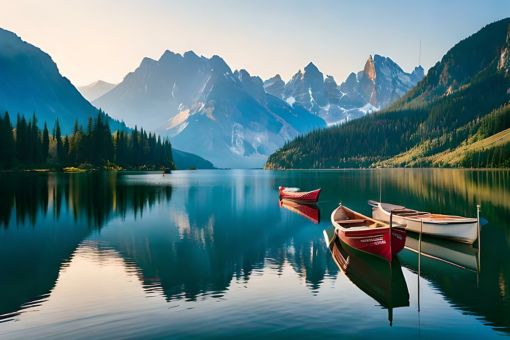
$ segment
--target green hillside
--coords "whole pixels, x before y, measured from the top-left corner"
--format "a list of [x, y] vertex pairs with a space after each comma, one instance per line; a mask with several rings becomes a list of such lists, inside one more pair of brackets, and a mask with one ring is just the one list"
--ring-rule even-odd
[[[342, 125], [319, 130], [297, 138], [285, 145], [268, 159], [265, 168], [318, 168], [396, 166], [471, 166], [496, 167], [505, 166], [510, 157], [508, 143], [487, 146], [484, 150], [467, 146], [509, 128], [510, 122], [508, 105], [510, 98], [510, 17], [489, 25], [456, 45], [432, 68], [421, 82], [403, 98], [384, 111]], [[466, 155], [452, 159], [440, 157], [454, 151]], [[471, 158], [483, 154], [491, 159], [483, 164]]]

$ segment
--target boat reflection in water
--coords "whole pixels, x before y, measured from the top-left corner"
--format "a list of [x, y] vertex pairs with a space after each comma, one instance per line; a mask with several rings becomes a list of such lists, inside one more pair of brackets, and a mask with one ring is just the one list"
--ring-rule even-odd
[[384, 308], [388, 309], [388, 319], [391, 327], [393, 320], [393, 308], [409, 306], [409, 291], [398, 259], [396, 256], [390, 264], [383, 259], [366, 254], [349, 247], [342, 244], [339, 238], [335, 234], [331, 239], [324, 230], [324, 236], [332, 255], [334, 261], [340, 269], [356, 286], [379, 303]]
[[308, 204], [300, 203], [295, 201], [284, 199], [279, 200], [279, 206], [287, 209], [308, 219], [317, 225], [320, 221], [320, 211], [316, 204]]
[[477, 272], [479, 270], [478, 249], [470, 245], [423, 235], [421, 237], [421, 242], [419, 234], [408, 232], [405, 245], [405, 249], [406, 249], [426, 257], [457, 267]]

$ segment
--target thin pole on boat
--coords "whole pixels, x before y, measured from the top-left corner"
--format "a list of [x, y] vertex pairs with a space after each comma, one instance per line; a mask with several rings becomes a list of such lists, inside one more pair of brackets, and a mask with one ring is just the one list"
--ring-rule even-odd
[[422, 237], [423, 223], [423, 219], [421, 219], [420, 222], [419, 246], [418, 259], [418, 278], [417, 282], [418, 302], [418, 315], [419, 333], [421, 338], [421, 319], [420, 314], [421, 316], [420, 310], [421, 312], [420, 297], [420, 287], [421, 267], [421, 249]]
[[477, 234], [478, 240], [478, 272], [480, 272], [481, 268], [481, 232], [480, 217], [480, 213], [481, 205], [479, 204], [477, 204], [477, 228], [478, 236]]
[[418, 263], [418, 288], [417, 286], [418, 294], [418, 311], [420, 314], [420, 287], [421, 267], [421, 253], [422, 235], [423, 223], [423, 219], [421, 219], [420, 224], [419, 244]]
[[382, 202], [382, 187], [381, 183], [382, 183], [381, 177], [382, 177], [381, 171], [379, 168], [379, 202]]
[[392, 248], [392, 230], [393, 214], [393, 210], [391, 210], [390, 213], [389, 230], [389, 236], [390, 254], [390, 266], [393, 259]]

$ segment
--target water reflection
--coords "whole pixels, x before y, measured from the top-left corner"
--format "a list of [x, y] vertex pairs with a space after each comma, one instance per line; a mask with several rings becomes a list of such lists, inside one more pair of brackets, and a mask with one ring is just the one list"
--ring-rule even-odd
[[[69, 261], [81, 243], [96, 238], [138, 268], [138, 276], [147, 294], [162, 294], [167, 301], [183, 298], [192, 302], [201, 296], [221, 297], [234, 280], [248, 281], [252, 273], [261, 272], [267, 263], [281, 269], [288, 263], [312, 290], [316, 292], [326, 275], [334, 276], [337, 270], [328, 265], [328, 259], [320, 240], [320, 230], [307, 229], [308, 221], [282, 220], [279, 210], [265, 203], [274, 198], [270, 190], [261, 190], [241, 177], [231, 179], [236, 183], [204, 187], [190, 185], [179, 188], [179, 195], [174, 199], [171, 176], [104, 173], [71, 175], [53, 174], [9, 174], [1, 179], [0, 185], [8, 184], [13, 188], [2, 195], [5, 234], [0, 237], [0, 250], [3, 255], [0, 266], [8, 278], [1, 280], [0, 314], [9, 319], [49, 293], [55, 284], [58, 274]], [[32, 273], [34, 268], [41, 272], [41, 280], [27, 280], [27, 273]], [[16, 257], [16, 262], [7, 261], [8, 255]], [[180, 178], [178, 185], [182, 185], [187, 179]]]
[[357, 251], [345, 245], [335, 236], [330, 237], [324, 232], [326, 242], [329, 246], [331, 253], [333, 259], [337, 265], [356, 286], [379, 303], [384, 308], [388, 310], [388, 320], [391, 327], [393, 321], [393, 308], [404, 307], [409, 306], [409, 293], [398, 258], [396, 258], [390, 263], [374, 256]]
[[[144, 287], [149, 291], [160, 289], [167, 301], [182, 298], [194, 302], [197, 298], [210, 296], [217, 298], [223, 296], [231, 284], [232, 280], [247, 282], [254, 273], [261, 273], [268, 261], [274, 267], [282, 269], [287, 262], [304, 279], [312, 291], [318, 289], [329, 269], [327, 265], [327, 255], [320, 241], [320, 234], [317, 230], [309, 229], [306, 222], [286, 223], [281, 218], [278, 210], [258, 206], [256, 201], [233, 200], [241, 190], [244, 198], [261, 195], [252, 188], [240, 188], [219, 186], [201, 190], [191, 187], [181, 191], [171, 206], [170, 221], [175, 227], [171, 226], [165, 218], [165, 211], [159, 212], [148, 221], [151, 225], [150, 232], [128, 221], [119, 226], [113, 225], [101, 232], [101, 239], [109, 244], [125, 258], [135, 263], [140, 270]], [[219, 204], [210, 204], [221, 197], [227, 205], [233, 205], [232, 209], [226, 208]], [[270, 197], [259, 197], [263, 200], [270, 200]], [[266, 210], [262, 215], [259, 210]]]
[[[312, 186], [328, 188], [322, 192], [321, 200], [326, 203], [320, 207], [325, 211], [332, 211], [340, 201], [367, 216], [371, 212], [367, 200], [371, 199], [409, 206], [422, 211], [433, 211], [456, 215], [476, 217], [476, 204], [481, 203], [481, 216], [490, 222], [481, 229], [481, 244], [482, 254], [478, 265], [481, 269], [477, 280], [477, 275], [472, 272], [454, 268], [446, 263], [434, 265], [446, 269], [438, 270], [424, 271], [425, 278], [430, 279], [437, 288], [437, 293], [452, 303], [455, 307], [478, 316], [497, 330], [510, 331], [510, 260], [510, 174], [509, 170], [422, 169], [376, 169], [378, 170], [310, 172], [306, 171], [285, 173], [285, 183], [289, 186], [301, 187], [308, 178]], [[407, 252], [398, 257], [406, 259], [410, 256], [417, 256]], [[283, 180], [278, 173], [274, 181], [276, 185]], [[467, 261], [475, 259], [469, 255]], [[355, 190], [345, 190], [345, 188], [355, 188]], [[427, 259], [423, 263], [435, 260]], [[466, 262], [466, 266], [474, 266]], [[417, 258], [413, 263], [417, 264]]]
[[[510, 258], [510, 172], [501, 170], [489, 171], [442, 169], [431, 170], [398, 170], [393, 174], [383, 173], [383, 196], [393, 199], [396, 203], [410, 201], [417, 204], [416, 208], [428, 211], [441, 211], [468, 216], [476, 216], [476, 203], [481, 203], [482, 208], [481, 215], [490, 222], [481, 229], [481, 263], [476, 264], [481, 268], [479, 276], [461, 269], [452, 269], [451, 265], [428, 259], [422, 261], [422, 275], [433, 283], [444, 296], [460, 309], [483, 317], [487, 323], [499, 330], [510, 331], [510, 298], [508, 294], [510, 278], [510, 262], [506, 259]], [[410, 254], [406, 254], [402, 262], [410, 268], [415, 269], [417, 261], [409, 261]], [[469, 255], [464, 259], [472, 263], [463, 263], [467, 267], [473, 267], [473, 257]], [[407, 196], [391, 193], [391, 187], [396, 187], [399, 193], [405, 192]], [[451, 251], [459, 251], [456, 246], [448, 247]], [[464, 256], [470, 252], [463, 248]]]
[[452, 265], [457, 267], [475, 272], [479, 272], [478, 259], [478, 249], [470, 245], [443, 239], [431, 237], [423, 234], [420, 240], [419, 234], [408, 231], [406, 241], [405, 248], [426, 257]]
[[[3, 226], [7, 227], [9, 223], [19, 225], [30, 224], [34, 226], [39, 218], [44, 219], [49, 212], [58, 220], [63, 210], [73, 216], [74, 222], [83, 221], [88, 225], [99, 228], [112, 218], [118, 216], [125, 217], [128, 211], [132, 211], [135, 216], [142, 215], [144, 210], [163, 200], [170, 200], [172, 193], [172, 188], [170, 184], [162, 185], [129, 185], [123, 182], [121, 173], [99, 173], [70, 175], [60, 174], [3, 173], [0, 179], [0, 186], [4, 189], [0, 198], [0, 220]], [[15, 221], [11, 221], [13, 210], [15, 214]]]
[[[315, 224], [315, 209], [305, 218], [291, 210], [278, 207], [278, 186], [283, 183], [289, 186], [326, 188], [316, 209], [328, 213], [341, 201], [366, 215], [371, 211], [366, 201], [382, 196], [384, 200], [407, 205], [423, 210], [471, 216], [475, 213], [475, 203], [482, 201], [482, 213], [490, 222], [481, 232], [482, 253], [480, 274], [428, 258], [422, 258], [421, 274], [435, 289], [434, 294], [449, 302], [454, 308], [473, 314], [498, 330], [509, 331], [510, 319], [509, 281], [510, 277], [510, 242], [508, 222], [510, 209], [510, 193], [508, 172], [475, 172], [451, 170], [382, 170], [376, 171], [302, 172], [236, 171], [176, 172], [170, 175], [106, 173], [65, 175], [61, 174], [0, 174], [0, 185], [4, 189], [0, 197], [0, 239], [0, 313], [5, 321], [15, 319], [26, 310], [51, 298], [58, 280], [65, 280], [62, 274], [72, 261], [94, 252], [94, 261], [121, 261], [129, 271], [129, 278], [138, 280], [146, 297], [162, 297], [173, 305], [177, 301], [204, 303], [228, 298], [235, 286], [246, 286], [270, 273], [285, 278], [285, 290], [280, 290], [273, 303], [284, 306], [289, 299], [285, 292], [295, 288], [296, 284], [307, 287], [295, 299], [304, 301], [310, 296], [320, 299], [325, 287], [344, 286], [344, 280], [323, 241], [322, 230], [331, 228], [328, 218]], [[400, 265], [392, 265], [393, 275], [388, 278], [386, 269], [344, 253], [344, 257], [352, 259], [349, 279], [388, 310], [409, 303], [409, 296]], [[476, 258], [472, 251], [426, 241], [422, 245], [429, 253], [471, 269]], [[378, 308], [362, 308], [354, 304], [342, 311], [359, 321], [366, 315], [380, 314]], [[412, 251], [403, 251], [399, 257], [406, 273], [417, 271], [417, 257]], [[333, 294], [349, 301], [353, 286], [347, 281], [346, 291]], [[324, 308], [319, 304], [304, 307], [319, 316]], [[413, 308], [398, 308], [399, 320], [404, 320], [403, 315]], [[331, 325], [339, 320], [331, 314]], [[438, 255], [437, 248], [443, 247], [443, 253]], [[391, 286], [392, 296], [387, 294]]]
[[163, 200], [169, 200], [172, 192], [171, 186], [127, 186], [122, 184], [117, 174], [107, 174], [63, 175], [49, 174], [3, 173], [0, 179], [0, 187], [4, 189], [0, 195], [1, 219], [4, 229], [0, 236], [0, 319], [11, 318], [17, 315], [20, 309], [26, 309], [33, 305], [34, 301], [44, 301], [55, 284], [61, 269], [66, 266], [78, 246], [95, 228], [99, 228], [114, 217], [125, 218], [128, 211], [133, 213], [133, 217], [141, 216], [144, 210]]
[[316, 224], [320, 223], [320, 210], [316, 204], [304, 204], [300, 203], [290, 200], [284, 199], [279, 200], [279, 206], [293, 212], [306, 218]]

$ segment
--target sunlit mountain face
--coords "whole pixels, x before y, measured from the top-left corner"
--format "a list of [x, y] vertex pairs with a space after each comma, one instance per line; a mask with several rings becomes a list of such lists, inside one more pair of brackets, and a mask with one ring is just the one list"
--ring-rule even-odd
[[370, 54], [362, 71], [351, 72], [344, 82], [338, 84], [332, 76], [323, 74], [314, 63], [309, 63], [304, 69], [298, 71], [286, 84], [278, 74], [264, 82], [264, 88], [269, 93], [284, 100], [291, 105], [300, 105], [322, 118], [330, 125], [340, 124], [377, 111], [386, 107], [400, 98], [416, 85], [424, 76], [424, 69], [418, 65], [412, 72], [408, 73], [402, 70], [391, 58], [375, 54], [373, 58]]
[[178, 149], [196, 154], [209, 160], [217, 167], [245, 168], [262, 166], [268, 155], [289, 140], [301, 134], [326, 125], [322, 119], [300, 106], [293, 107], [283, 100], [266, 93], [261, 78], [251, 75], [245, 70], [233, 71], [221, 57], [215, 56], [208, 58], [199, 56], [190, 50], [182, 55], [167, 51], [157, 60], [144, 58], [136, 70], [128, 74], [120, 84], [93, 102], [96, 106], [112, 112], [114, 116], [132, 126], [137, 125], [170, 137], [174, 146]]

